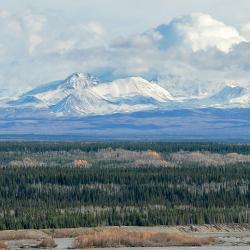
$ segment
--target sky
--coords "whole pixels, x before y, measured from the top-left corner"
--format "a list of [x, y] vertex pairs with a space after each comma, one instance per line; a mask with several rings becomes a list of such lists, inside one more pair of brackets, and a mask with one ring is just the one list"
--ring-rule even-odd
[[150, 79], [163, 79], [165, 86], [176, 85], [188, 89], [191, 83], [194, 91], [198, 91], [202, 87], [212, 83], [248, 84], [250, 64], [250, 15], [250, 2], [246, 0], [177, 0], [173, 1], [165, 0], [60, 0], [0, 0], [0, 82], [1, 96], [9, 93], [22, 92], [46, 82], [64, 78], [76, 71], [93, 73], [106, 81], [121, 77], [134, 76], [140, 76]]

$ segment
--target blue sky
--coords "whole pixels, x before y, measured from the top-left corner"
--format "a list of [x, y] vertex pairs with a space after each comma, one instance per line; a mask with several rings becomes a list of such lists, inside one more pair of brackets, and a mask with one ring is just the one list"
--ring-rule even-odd
[[[250, 16], [250, 2], [246, 0], [177, 0], [173, 1], [165, 0], [44, 0], [0, 0], [0, 27], [1, 31], [0, 44], [0, 89], [7, 89], [12, 93], [16, 91], [23, 91], [45, 82], [63, 78], [75, 71], [89, 72], [104, 76], [108, 79], [136, 75], [151, 78], [158, 76], [167, 79], [174, 75], [176, 79], [180, 79], [188, 84], [192, 82], [219, 82], [223, 81], [231, 83], [237, 82], [247, 84], [249, 77], [249, 64]], [[163, 33], [157, 27], [162, 24], [166, 25]]]

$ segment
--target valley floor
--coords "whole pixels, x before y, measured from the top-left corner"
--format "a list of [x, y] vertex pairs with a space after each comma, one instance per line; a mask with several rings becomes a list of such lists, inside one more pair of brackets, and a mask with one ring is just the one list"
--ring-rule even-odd
[[53, 238], [58, 246], [54, 249], [68, 249], [73, 247], [76, 237], [83, 236], [85, 237], [91, 233], [96, 232], [112, 230], [117, 233], [120, 229], [135, 233], [141, 232], [158, 233], [180, 234], [200, 239], [211, 239], [211, 245], [226, 248], [232, 246], [250, 246], [250, 224], [235, 224], [225, 225], [221, 224], [217, 225], [178, 226], [171, 227], [173, 226], [165, 227], [167, 226], [145, 227], [110, 227], [88, 228], [55, 229], [27, 230], [21, 230], [13, 231], [15, 230], [0, 231], [0, 237], [1, 241], [5, 241], [9, 248], [10, 249], [16, 249], [37, 247], [38, 242], [42, 239], [47, 238]]

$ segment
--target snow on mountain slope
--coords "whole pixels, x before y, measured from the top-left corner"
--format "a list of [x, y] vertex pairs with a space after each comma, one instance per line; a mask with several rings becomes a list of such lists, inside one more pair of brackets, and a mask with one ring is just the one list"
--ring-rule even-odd
[[220, 89], [222, 89], [225, 85], [225, 83], [209, 81], [209, 80], [205, 81], [205, 80], [201, 81], [191, 76], [189, 77], [183, 75], [179, 75], [167, 74], [162, 73], [161, 75], [153, 79], [153, 81], [157, 82], [162, 87], [167, 89], [174, 97], [185, 97], [190, 99], [191, 98], [199, 98], [197, 99], [205, 98], [214, 94]]
[[145, 97], [152, 98], [160, 102], [164, 102], [168, 101], [173, 100], [173, 98], [169, 92], [155, 83], [151, 83], [144, 79], [140, 77], [130, 77], [132, 78], [121, 79], [113, 81], [114, 82], [99, 85], [93, 88], [93, 92], [94, 91], [105, 98], [111, 100], [115, 101], [117, 99], [123, 99], [136, 97], [141, 96]]
[[[222, 108], [231, 107], [244, 106], [248, 106], [248, 102], [250, 95], [249, 91], [245, 88], [240, 86], [226, 86], [217, 93], [211, 96], [208, 100], [207, 106], [222, 107]], [[241, 103], [243, 105], [237, 105], [237, 103]]]
[[230, 101], [230, 100], [235, 98], [240, 97], [246, 94], [246, 89], [242, 88], [244, 87], [236, 86], [226, 86], [220, 91], [209, 99], [217, 102], [222, 103]]
[[24, 97], [30, 96], [34, 96], [39, 100], [49, 107], [50, 105], [54, 105], [55, 103], [60, 101], [71, 94], [75, 92], [76, 93], [81, 90], [98, 84], [98, 80], [93, 76], [89, 74], [75, 73], [70, 76], [64, 80], [60, 81], [58, 81], [46, 84], [32, 90], [24, 95]]
[[131, 112], [154, 109], [171, 102], [173, 99], [170, 93], [163, 88], [156, 84], [139, 77], [133, 77], [125, 79], [122, 79], [107, 83], [101, 83], [94, 77], [88, 74], [74, 73], [69, 77], [62, 81], [57, 81], [50, 84], [43, 85], [28, 92], [13, 101], [8, 103], [12, 106], [17, 106], [37, 108], [46, 107], [51, 111], [61, 115], [70, 114], [84, 115], [93, 114], [107, 114], [121, 112]]
[[249, 88], [245, 88], [242, 95], [236, 96], [232, 99], [229, 102], [229, 106], [233, 107], [242, 108], [249, 108], [250, 106], [250, 90]]
[[50, 106], [50, 110], [58, 114], [63, 115], [75, 115], [75, 114], [79, 115], [102, 114], [106, 114], [113, 113], [116, 111], [116, 107], [100, 96], [94, 92], [93, 92], [91, 88], [86, 88], [88, 89], [82, 89], [77, 92], [73, 93], [70, 94], [58, 102], [53, 105]]
[[194, 95], [174, 96], [158, 83], [148, 81], [140, 77], [131, 77], [123, 79], [119, 79], [106, 83], [102, 83], [93, 76], [88, 74], [75, 73], [64, 80], [54, 82], [40, 86], [24, 94], [19, 97], [7, 102], [8, 107], [17, 108], [45, 109], [57, 115], [103, 115], [117, 113], [144, 111], [159, 109], [163, 110], [172, 109], [191, 109], [215, 107], [218, 108], [233, 108], [237, 107], [246, 108], [250, 107], [250, 88], [247, 86], [225, 86], [218, 85], [219, 91], [210, 92], [202, 90], [194, 92]]
[[76, 72], [71, 75], [64, 80], [61, 80], [48, 83], [40, 86], [26, 93], [25, 95], [33, 95], [40, 94], [60, 89], [63, 90], [67, 90], [79, 88], [85, 88], [93, 86], [98, 84], [98, 79], [93, 76], [89, 74], [85, 74]]

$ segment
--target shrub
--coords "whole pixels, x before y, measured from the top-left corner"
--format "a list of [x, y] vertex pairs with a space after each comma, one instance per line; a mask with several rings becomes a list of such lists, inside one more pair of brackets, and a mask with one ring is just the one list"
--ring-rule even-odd
[[87, 160], [74, 160], [74, 166], [77, 167], [85, 167], [89, 166], [89, 164]]
[[79, 236], [75, 239], [74, 248], [88, 248], [95, 247], [99, 248], [118, 247], [157, 247], [180, 246], [197, 246], [208, 245], [214, 243], [213, 239], [209, 238], [197, 238], [192, 236], [185, 233], [173, 232], [162, 232], [136, 231], [138, 232], [123, 230], [125, 229], [107, 229], [107, 230], [87, 232], [83, 235]]
[[5, 242], [4, 241], [0, 241], [0, 250], [7, 250], [8, 248]]

